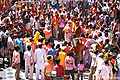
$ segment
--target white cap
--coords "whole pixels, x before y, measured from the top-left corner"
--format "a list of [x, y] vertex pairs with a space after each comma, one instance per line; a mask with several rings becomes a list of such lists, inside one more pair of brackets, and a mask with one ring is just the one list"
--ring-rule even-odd
[[116, 32], [115, 34], [119, 35], [120, 33], [120, 32]]
[[103, 56], [103, 53], [99, 53], [98, 56], [98, 57]]
[[120, 54], [119, 55], [118, 53], [117, 58], [120, 58]]

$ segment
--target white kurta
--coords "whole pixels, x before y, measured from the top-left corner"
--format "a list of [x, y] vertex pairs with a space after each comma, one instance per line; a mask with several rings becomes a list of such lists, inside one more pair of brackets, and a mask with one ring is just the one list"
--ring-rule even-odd
[[28, 70], [29, 68], [30, 75], [30, 79], [34, 78], [33, 77], [33, 65], [30, 64], [33, 63], [34, 60], [33, 53], [29, 51], [25, 51], [24, 55], [25, 63], [25, 75], [27, 79], [28, 75]]
[[100, 67], [102, 67], [100, 74], [100, 78], [102, 78], [104, 80], [112, 80], [113, 72], [112, 73], [112, 68], [109, 66], [104, 65]]
[[30, 63], [33, 63], [33, 56], [32, 52], [28, 51], [25, 51], [24, 56], [25, 61], [25, 65], [30, 66]]
[[35, 58], [34, 59], [36, 63], [35, 66], [35, 68], [42, 69], [43, 69], [44, 65], [44, 64], [46, 61], [46, 53], [45, 49], [43, 49], [37, 48], [35, 51]]
[[101, 58], [97, 56], [96, 61], [96, 66], [97, 66], [95, 74], [96, 74], [96, 80], [99, 79], [99, 73], [101, 69], [101, 66], [104, 65], [104, 60]]
[[36, 80], [39, 80], [40, 71], [41, 69], [41, 80], [44, 80], [44, 64], [46, 61], [46, 53], [45, 49], [43, 49], [37, 48], [35, 51], [35, 58], [34, 59], [36, 63], [35, 65], [36, 71]]

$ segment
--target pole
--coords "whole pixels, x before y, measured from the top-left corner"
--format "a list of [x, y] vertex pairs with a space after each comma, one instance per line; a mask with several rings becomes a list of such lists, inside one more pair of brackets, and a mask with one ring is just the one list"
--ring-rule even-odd
[[64, 7], [64, 1], [62, 0], [62, 7]]
[[42, 1], [42, 9], [43, 11], [43, 7], [44, 3], [43, 5], [43, 0]]
[[85, 0], [83, 0], [83, 12], [84, 10], [84, 6]]

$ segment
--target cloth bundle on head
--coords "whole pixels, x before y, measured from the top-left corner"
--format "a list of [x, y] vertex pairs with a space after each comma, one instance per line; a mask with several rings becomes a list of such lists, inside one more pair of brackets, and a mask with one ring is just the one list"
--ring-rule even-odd
[[109, 53], [108, 51], [106, 54], [105, 52], [104, 61], [106, 58], [109, 59], [112, 57], [112, 53], [111, 52]]
[[48, 63], [52, 63], [53, 61], [53, 56], [52, 55], [48, 55], [47, 57], [47, 61]]
[[100, 27], [100, 25], [98, 24], [96, 24], [96, 27]]
[[72, 23], [71, 19], [70, 21], [69, 19], [68, 23]]
[[66, 51], [65, 50], [66, 47], [63, 47], [62, 50], [62, 51]]
[[103, 56], [104, 54], [103, 53], [99, 53], [98, 56], [99, 57]]
[[120, 58], [120, 54], [118, 54], [117, 56], [118, 60]]
[[15, 27], [13, 30], [10, 31], [16, 33], [18, 31]]
[[38, 39], [43, 38], [40, 34], [40, 32], [36, 32], [34, 36], [34, 40], [33, 38], [35, 44], [38, 43]]

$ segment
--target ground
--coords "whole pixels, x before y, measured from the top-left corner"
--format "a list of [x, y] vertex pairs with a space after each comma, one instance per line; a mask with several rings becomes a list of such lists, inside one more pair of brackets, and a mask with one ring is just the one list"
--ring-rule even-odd
[[[8, 68], [4, 69], [3, 68], [0, 68], [0, 80], [15, 80], [15, 69], [12, 68], [12, 67], [8, 67]], [[23, 71], [22, 70], [20, 71], [20, 77], [21, 79], [20, 80], [29, 80], [29, 79], [25, 79], [25, 72]], [[83, 74], [83, 80], [88, 80], [88, 75], [90, 74], [88, 72], [84, 72], [84, 74]], [[33, 80], [35, 80], [35, 73], [33, 74]], [[75, 73], [75, 79], [77, 76], [76, 77], [77, 73]], [[81, 77], [80, 78], [81, 78]], [[80, 79], [81, 80], [81, 79]]]
[[[15, 69], [11, 67], [7, 67], [9, 65], [5, 64], [5, 67], [6, 67], [5, 69], [2, 68], [2, 61], [4, 59], [0, 58], [0, 80], [15, 80]], [[21, 79], [20, 80], [29, 80], [29, 79], [25, 79], [25, 71], [24, 70], [20, 70], [20, 77]], [[83, 80], [88, 80], [89, 72], [86, 71], [86, 72], [83, 73]], [[63, 43], [63, 42], [58, 42], [58, 41], [55, 41], [55, 43], [59, 44], [58, 43]], [[33, 78], [35, 80], [35, 73], [33, 74]], [[75, 73], [75, 78], [77, 78], [77, 73]], [[5, 58], [5, 61], [7, 63], [8, 62], [7, 59]], [[82, 78], [80, 77], [80, 78]], [[61, 45], [62, 46], [62, 45]], [[80, 80], [81, 80], [81, 79]]]

